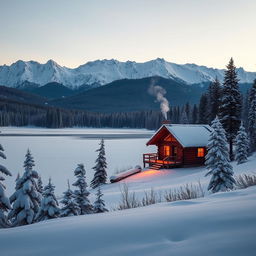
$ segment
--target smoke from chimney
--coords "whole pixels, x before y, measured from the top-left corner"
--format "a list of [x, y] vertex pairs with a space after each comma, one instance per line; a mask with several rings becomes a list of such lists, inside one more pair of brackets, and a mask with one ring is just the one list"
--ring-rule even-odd
[[166, 120], [167, 120], [167, 113], [170, 109], [169, 107], [169, 103], [167, 99], [163, 96], [166, 94], [166, 90], [160, 86], [156, 85], [154, 85], [154, 80], [152, 80], [150, 86], [148, 90], [149, 94], [156, 97], [156, 101], [160, 103], [160, 108], [163, 115]]

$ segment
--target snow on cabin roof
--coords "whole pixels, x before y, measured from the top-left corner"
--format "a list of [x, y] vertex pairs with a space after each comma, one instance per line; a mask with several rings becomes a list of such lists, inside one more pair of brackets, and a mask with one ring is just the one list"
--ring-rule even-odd
[[183, 147], [203, 147], [207, 145], [208, 143], [209, 136], [211, 131], [211, 127], [208, 125], [202, 125], [182, 124], [163, 124], [159, 129], [151, 138], [148, 142], [147, 145], [149, 145], [149, 143], [160, 130], [164, 127], [176, 138]]

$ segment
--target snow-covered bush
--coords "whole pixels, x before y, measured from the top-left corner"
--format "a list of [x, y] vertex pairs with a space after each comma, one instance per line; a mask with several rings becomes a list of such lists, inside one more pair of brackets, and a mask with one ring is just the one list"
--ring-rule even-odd
[[43, 192], [43, 196], [40, 207], [39, 211], [36, 217], [36, 221], [41, 221], [56, 218], [59, 216], [60, 212], [59, 205], [54, 193], [55, 186], [51, 183], [51, 179], [49, 179], [49, 183], [45, 186]]
[[40, 194], [38, 191], [36, 179], [38, 178], [38, 173], [32, 169], [34, 165], [34, 161], [29, 149], [25, 157], [24, 165], [25, 171], [21, 177], [17, 179], [15, 188], [16, 190], [10, 198], [10, 202], [12, 203], [12, 209], [9, 214], [9, 218], [11, 221], [13, 226], [18, 226], [22, 225], [31, 224], [34, 220], [37, 213], [38, 213], [40, 201]]
[[249, 140], [246, 132], [244, 127], [242, 123], [239, 129], [238, 133], [236, 137], [236, 144], [235, 159], [237, 162], [237, 164], [241, 164], [247, 161], [247, 159], [249, 152]]
[[236, 184], [237, 188], [242, 189], [244, 189], [251, 186], [255, 186], [256, 184], [256, 175], [252, 174], [241, 174], [243, 175], [239, 175], [236, 179]]
[[208, 152], [206, 156], [206, 163], [205, 161], [206, 166], [209, 171], [206, 175], [207, 176], [211, 175], [211, 179], [207, 190], [211, 190], [213, 193], [221, 191], [226, 191], [233, 188], [235, 181], [233, 177], [233, 172], [232, 167], [229, 162], [229, 155], [225, 133], [225, 132], [217, 116], [213, 121], [211, 125], [212, 129], [207, 147], [208, 148]]
[[107, 179], [107, 175], [106, 171], [107, 165], [106, 161], [105, 152], [104, 140], [102, 139], [99, 145], [100, 145], [100, 148], [95, 152], [99, 152], [98, 156], [95, 162], [96, 164], [93, 168], [95, 172], [93, 180], [91, 182], [91, 187], [94, 188], [106, 183]]
[[83, 164], [78, 164], [77, 168], [75, 169], [74, 173], [77, 179], [77, 181], [72, 185], [77, 187], [77, 190], [74, 191], [74, 194], [75, 200], [80, 209], [79, 212], [80, 215], [88, 214], [93, 213], [93, 207], [90, 202], [88, 197], [90, 193], [89, 192], [87, 189], [86, 176], [85, 178], [86, 172]]
[[[1, 182], [5, 180], [5, 179], [1, 174], [3, 174], [7, 176], [12, 176], [10, 172], [5, 166], [1, 165], [0, 164], [0, 228], [5, 228], [10, 226], [10, 224], [7, 218], [6, 213], [11, 209], [11, 205], [10, 204], [9, 199], [5, 194], [5, 185]], [[4, 149], [0, 143], [0, 158], [6, 159], [6, 157], [4, 153], [3, 154]]]

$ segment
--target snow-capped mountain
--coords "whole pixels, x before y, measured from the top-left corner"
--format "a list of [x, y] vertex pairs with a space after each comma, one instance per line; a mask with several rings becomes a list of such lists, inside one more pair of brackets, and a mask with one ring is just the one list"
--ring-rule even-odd
[[[219, 69], [209, 68], [205, 66], [199, 66], [195, 64], [176, 64], [158, 58], [158, 59], [153, 60], [142, 63], [138, 63], [133, 61], [122, 62], [115, 60], [98, 60], [90, 62], [73, 69], [61, 66], [52, 60], [47, 61], [44, 65], [34, 61], [18, 61], [9, 66], [6, 65], [0, 66], [0, 84], [12, 87], [16, 87], [21, 86], [25, 82], [33, 83], [39, 86], [42, 86], [50, 82], [58, 82], [70, 88], [77, 88], [84, 85], [88, 85], [94, 87], [106, 84], [116, 80], [125, 79], [136, 79], [154, 76], [160, 76], [164, 78], [170, 78], [180, 80], [188, 84], [201, 83], [211, 81], [217, 76], [222, 81], [224, 73], [224, 69]], [[241, 83], [251, 83], [256, 77], [256, 72], [247, 72], [242, 68], [238, 68], [237, 71]]]

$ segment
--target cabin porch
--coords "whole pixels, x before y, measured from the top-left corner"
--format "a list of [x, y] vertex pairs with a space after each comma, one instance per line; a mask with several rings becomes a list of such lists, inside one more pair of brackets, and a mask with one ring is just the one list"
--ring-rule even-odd
[[143, 160], [144, 168], [145, 168], [147, 164], [149, 168], [156, 169], [167, 168], [178, 167], [182, 165], [182, 162], [177, 159], [177, 156], [167, 156], [162, 159], [159, 157], [158, 153], [146, 153], [144, 154], [143, 155]]

